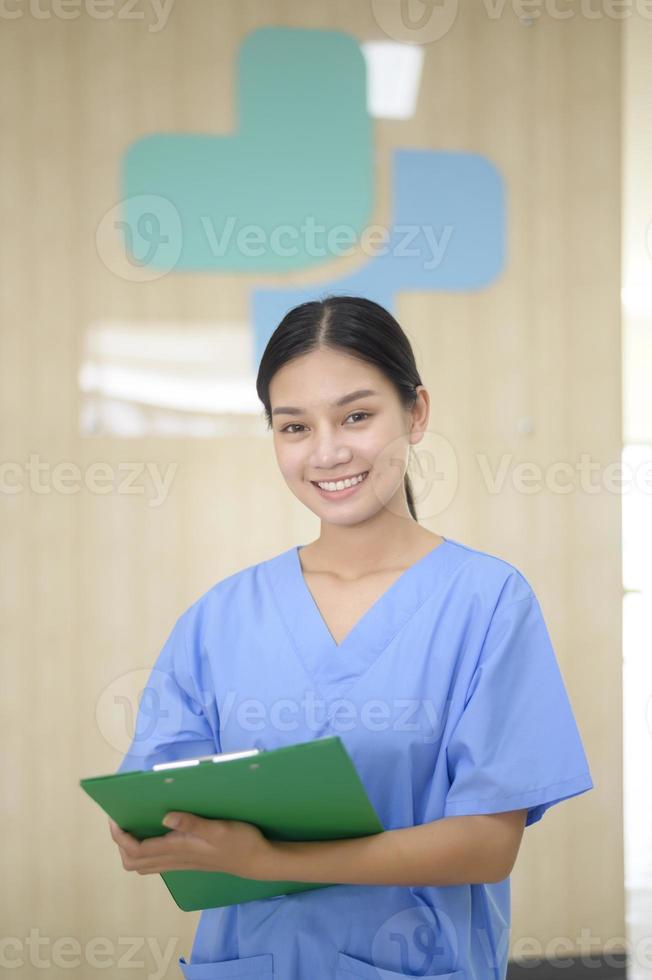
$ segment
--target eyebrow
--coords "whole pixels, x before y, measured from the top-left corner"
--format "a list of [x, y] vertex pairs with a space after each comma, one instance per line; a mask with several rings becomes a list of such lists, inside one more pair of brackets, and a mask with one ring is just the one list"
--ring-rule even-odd
[[[339, 407], [364, 397], [378, 395], [377, 391], [370, 389], [360, 389], [344, 396], [332, 403], [332, 407]], [[306, 409], [299, 408], [294, 406], [282, 406], [274, 409], [272, 415], [282, 414], [297, 415], [306, 413]]]

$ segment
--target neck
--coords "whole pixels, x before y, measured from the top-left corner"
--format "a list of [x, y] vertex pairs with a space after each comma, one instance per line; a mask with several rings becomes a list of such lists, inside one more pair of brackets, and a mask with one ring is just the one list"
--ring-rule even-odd
[[322, 522], [319, 538], [302, 550], [302, 563], [305, 571], [326, 571], [346, 579], [358, 578], [373, 572], [406, 567], [441, 543], [441, 537], [425, 529], [410, 517], [399, 517], [384, 510], [377, 518], [350, 526]]

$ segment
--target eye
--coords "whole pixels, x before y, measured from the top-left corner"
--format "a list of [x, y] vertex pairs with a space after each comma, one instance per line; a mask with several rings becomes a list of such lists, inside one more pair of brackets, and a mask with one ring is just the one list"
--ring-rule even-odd
[[[298, 430], [306, 428], [301, 423], [290, 423], [279, 431], [286, 432], [289, 434], [297, 434]], [[350, 414], [347, 418], [348, 419], [356, 417], [363, 417], [363, 420], [371, 416], [371, 413], [359, 411]]]

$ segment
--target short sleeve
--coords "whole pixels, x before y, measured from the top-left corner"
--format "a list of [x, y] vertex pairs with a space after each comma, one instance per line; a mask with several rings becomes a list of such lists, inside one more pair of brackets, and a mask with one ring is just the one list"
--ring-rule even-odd
[[193, 669], [193, 661], [188, 652], [186, 612], [176, 622], [156, 660], [140, 697], [131, 744], [118, 769], [118, 773], [151, 768], [155, 764], [217, 753], [215, 734], [202, 700], [201, 684], [198, 669]]
[[446, 747], [450, 785], [445, 802], [444, 816], [491, 813], [528, 808], [525, 826], [539, 821], [547, 809], [555, 804], [593, 788], [589, 767], [562, 677], [537, 598], [531, 591], [528, 596], [502, 604], [499, 600], [487, 631], [461, 714], [452, 731]]

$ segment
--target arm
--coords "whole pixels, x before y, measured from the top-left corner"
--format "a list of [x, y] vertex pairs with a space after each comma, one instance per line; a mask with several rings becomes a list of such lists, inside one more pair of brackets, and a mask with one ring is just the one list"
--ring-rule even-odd
[[265, 870], [265, 879], [331, 883], [444, 886], [457, 884], [501, 881], [510, 874], [516, 859], [524, 828], [527, 808], [503, 813], [449, 817], [412, 827], [386, 831], [367, 837], [328, 841], [300, 842], [270, 841], [269, 862]]
[[146, 874], [185, 869], [223, 872], [259, 880], [367, 884], [428, 885], [435, 886], [500, 881], [507, 877], [515, 861], [524, 827], [526, 809], [504, 813], [447, 817], [418, 826], [386, 831], [366, 837], [327, 841], [291, 842], [268, 840], [256, 825], [235, 820], [207, 819], [188, 812], [170, 811], [163, 820], [163, 826], [177, 828], [169, 833], [140, 841], [110, 820], [111, 835], [119, 846], [124, 869]]

